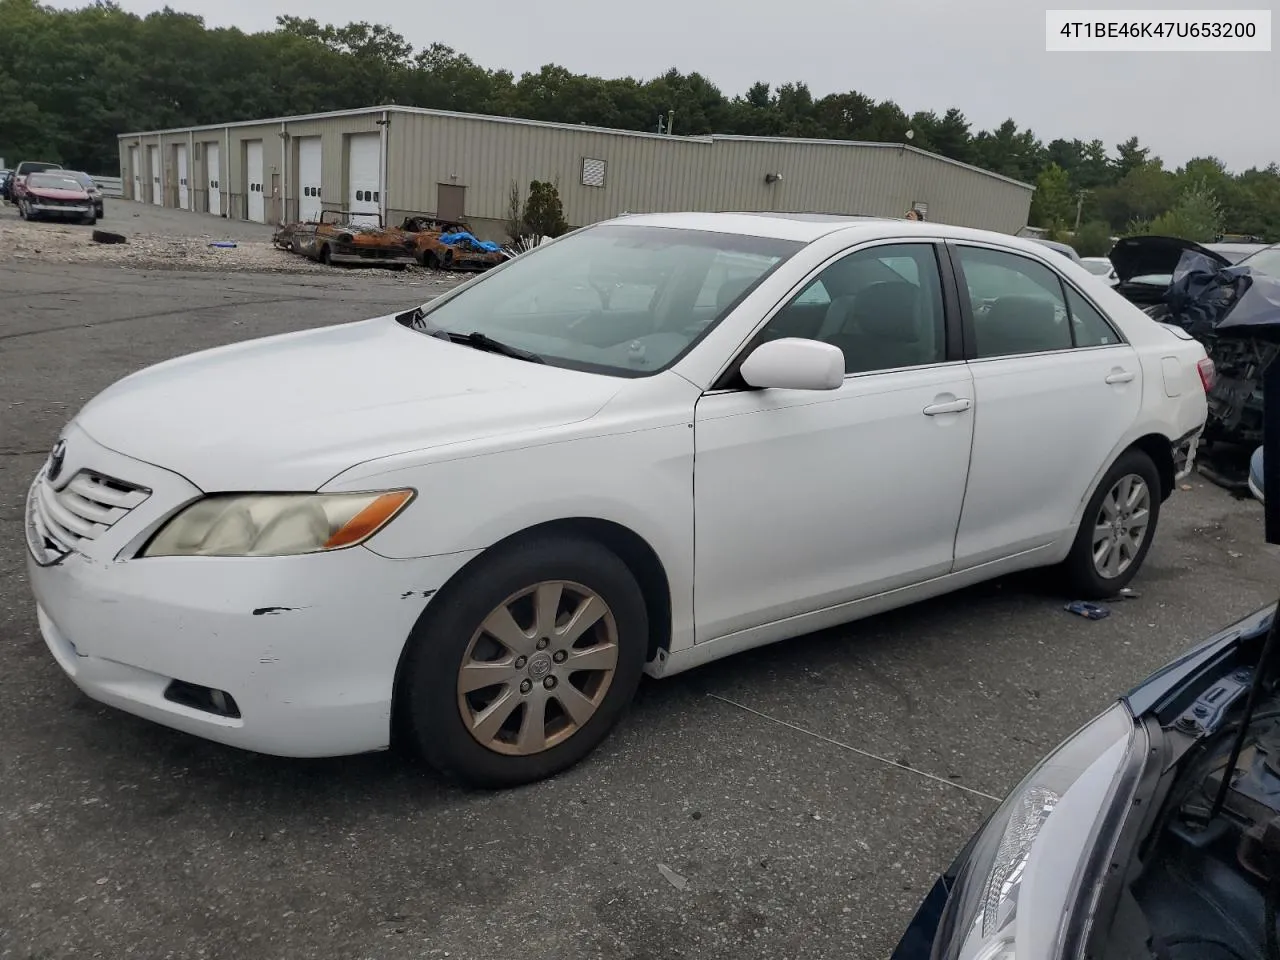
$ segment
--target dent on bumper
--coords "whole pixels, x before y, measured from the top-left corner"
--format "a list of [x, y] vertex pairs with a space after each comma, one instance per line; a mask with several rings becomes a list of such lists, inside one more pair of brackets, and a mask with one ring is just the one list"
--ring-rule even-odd
[[[159, 723], [226, 744], [268, 754], [299, 757], [336, 756], [386, 748], [390, 739], [390, 711], [395, 669], [406, 638], [432, 595], [472, 554], [394, 561], [358, 548], [325, 555], [253, 559], [163, 558], [118, 562], [92, 562], [74, 554], [52, 568], [28, 562], [42, 636], [61, 668], [89, 697]], [[231, 693], [240, 709], [239, 718], [221, 716], [165, 699], [165, 689], [173, 679]]]

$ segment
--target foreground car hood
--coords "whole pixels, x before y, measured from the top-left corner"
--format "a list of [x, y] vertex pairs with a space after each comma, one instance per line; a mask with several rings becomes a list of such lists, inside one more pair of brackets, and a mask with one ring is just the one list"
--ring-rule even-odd
[[1159, 236], [1124, 237], [1116, 243], [1109, 256], [1121, 283], [1127, 283], [1137, 277], [1173, 274], [1184, 251], [1190, 250], [1200, 254], [1222, 266], [1228, 266], [1230, 262], [1220, 255], [1194, 242], [1178, 238]]
[[94, 440], [120, 453], [175, 471], [207, 492], [251, 490], [314, 490], [345, 469], [370, 459], [469, 440], [563, 425], [592, 417], [620, 388], [622, 380], [487, 354], [409, 330], [388, 317], [255, 340], [177, 358], [128, 376], [93, 399], [75, 420]]

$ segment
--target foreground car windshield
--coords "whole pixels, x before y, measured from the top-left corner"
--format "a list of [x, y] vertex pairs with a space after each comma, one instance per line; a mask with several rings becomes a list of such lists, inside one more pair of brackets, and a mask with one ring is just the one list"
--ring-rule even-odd
[[656, 374], [677, 359], [768, 273], [803, 246], [798, 242], [721, 233], [619, 224], [589, 227], [520, 257], [454, 295], [426, 306], [416, 325], [426, 331], [460, 335], [479, 334], [538, 355], [550, 364], [627, 376]]

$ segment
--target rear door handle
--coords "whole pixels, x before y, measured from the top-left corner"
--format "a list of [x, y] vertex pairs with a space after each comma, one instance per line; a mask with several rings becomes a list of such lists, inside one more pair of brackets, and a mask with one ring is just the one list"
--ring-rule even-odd
[[971, 406], [971, 400], [967, 398], [960, 398], [953, 401], [933, 404], [924, 408], [923, 413], [927, 416], [935, 416], [945, 414], [962, 412], [968, 410]]
[[1115, 369], [1105, 379], [1106, 384], [1114, 384], [1127, 383], [1133, 381], [1136, 375], [1134, 372], [1120, 369]]

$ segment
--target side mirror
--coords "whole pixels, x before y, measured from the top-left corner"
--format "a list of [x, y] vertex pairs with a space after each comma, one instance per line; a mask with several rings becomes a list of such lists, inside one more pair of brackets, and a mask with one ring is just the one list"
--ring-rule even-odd
[[746, 359], [739, 370], [743, 378], [751, 387], [804, 390], [831, 390], [839, 388], [843, 384], [845, 373], [845, 356], [837, 346], [814, 340], [795, 338], [784, 338], [760, 344]]

